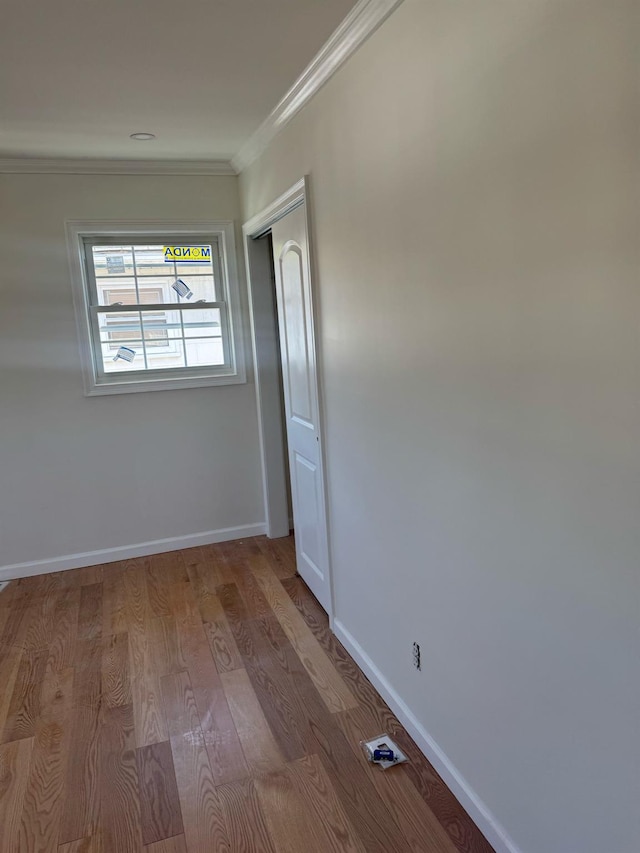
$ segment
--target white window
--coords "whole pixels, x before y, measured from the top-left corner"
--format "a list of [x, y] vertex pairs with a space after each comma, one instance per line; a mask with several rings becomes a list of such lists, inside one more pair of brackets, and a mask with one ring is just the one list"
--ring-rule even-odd
[[92, 395], [245, 382], [241, 340], [239, 301], [233, 222], [156, 223], [67, 222], [67, 232], [86, 393]]

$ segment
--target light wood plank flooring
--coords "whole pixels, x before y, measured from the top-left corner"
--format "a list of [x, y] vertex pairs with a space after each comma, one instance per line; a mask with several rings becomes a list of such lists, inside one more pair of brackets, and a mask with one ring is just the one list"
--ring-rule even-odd
[[[5, 853], [137, 853], [201, 853], [220, 850], [229, 853], [406, 853], [490, 853], [491, 848], [329, 629], [326, 616], [295, 571], [293, 539], [271, 540], [261, 537], [15, 581], [0, 596], [0, 852]], [[385, 773], [365, 761], [358, 741], [385, 731], [396, 738], [411, 760]]]

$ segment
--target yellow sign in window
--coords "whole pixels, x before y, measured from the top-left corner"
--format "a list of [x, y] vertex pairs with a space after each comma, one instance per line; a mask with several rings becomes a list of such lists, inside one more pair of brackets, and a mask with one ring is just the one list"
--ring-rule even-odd
[[193, 263], [209, 263], [211, 260], [211, 246], [164, 246], [164, 258], [165, 262]]

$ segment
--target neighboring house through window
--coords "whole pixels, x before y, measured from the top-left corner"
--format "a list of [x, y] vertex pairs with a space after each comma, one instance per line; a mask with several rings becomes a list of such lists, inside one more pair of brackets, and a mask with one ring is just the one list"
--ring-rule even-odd
[[[105, 304], [114, 305], [120, 304], [127, 305], [134, 305], [139, 302], [156, 304], [163, 302], [163, 292], [161, 288], [139, 286], [138, 291], [131, 289], [108, 288], [103, 291]], [[131, 324], [131, 316], [126, 313], [114, 313], [105, 315], [105, 321], [111, 350], [117, 351], [122, 343], [127, 341], [131, 336], [129, 332]], [[158, 312], [147, 312], [147, 334], [145, 338], [145, 345], [146, 349], [160, 346], [169, 347], [168, 329], [159, 327], [166, 327], [166, 312]], [[156, 328], [151, 328], [151, 323], [155, 323]]]

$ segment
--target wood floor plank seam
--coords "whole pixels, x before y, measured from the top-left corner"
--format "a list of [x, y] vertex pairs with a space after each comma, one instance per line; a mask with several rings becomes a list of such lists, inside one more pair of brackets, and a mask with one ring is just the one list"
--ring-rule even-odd
[[101, 832], [105, 851], [135, 851], [140, 849], [143, 830], [139, 792], [140, 787], [135, 751], [135, 727], [132, 704], [104, 709], [100, 734], [101, 748], [99, 771], [99, 789], [101, 816]]
[[179, 675], [168, 675], [161, 680], [170, 722], [170, 742], [179, 794], [186, 845], [189, 853], [203, 853], [210, 850], [229, 851], [227, 824], [219, 801], [201, 727], [192, 687], [187, 673]]
[[13, 691], [2, 738], [3, 742], [9, 742], [33, 736], [36, 722], [40, 712], [40, 695], [46, 667], [47, 655], [46, 651], [32, 652], [23, 651], [18, 672], [14, 681]]
[[301, 661], [331, 712], [343, 711], [357, 706], [357, 701], [342, 679], [318, 642], [312, 631], [301, 616], [263, 556], [259, 555], [249, 560], [249, 565], [272, 610]]
[[22, 811], [26, 793], [34, 741], [33, 737], [20, 740], [0, 746], [0, 850], [15, 853], [19, 850], [19, 837]]
[[259, 701], [252, 686], [246, 670], [240, 669], [220, 675], [230, 710], [248, 767], [254, 776], [279, 768], [285, 764], [285, 760], [270, 728]]
[[249, 771], [220, 677], [201, 622], [193, 622], [187, 618], [178, 620], [178, 636], [183, 655], [189, 664], [188, 673], [214, 777], [216, 783], [236, 781], [246, 777]]
[[67, 754], [72, 733], [70, 723], [72, 697], [75, 672], [71, 667], [59, 672], [50, 666], [46, 673], [41, 693], [42, 712], [36, 724], [28, 782], [21, 819], [19, 848], [35, 853], [45, 853], [54, 849], [58, 839], [62, 810]]
[[142, 836], [143, 844], [147, 845], [183, 834], [182, 816], [170, 742], [167, 741], [137, 749], [136, 754], [141, 808]]
[[84, 640], [78, 640], [74, 653], [75, 675], [70, 727], [73, 732], [67, 757], [65, 777], [65, 795], [60, 828], [59, 843], [65, 843], [93, 835], [99, 827], [101, 816], [100, 801], [101, 729], [102, 707], [102, 679], [101, 675], [102, 655], [101, 639], [95, 636]]

